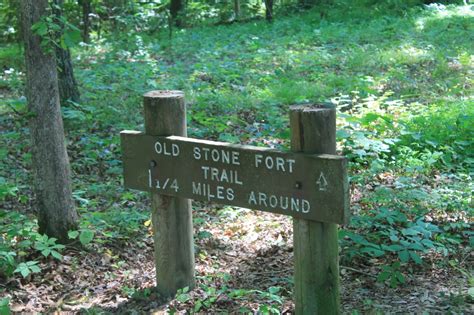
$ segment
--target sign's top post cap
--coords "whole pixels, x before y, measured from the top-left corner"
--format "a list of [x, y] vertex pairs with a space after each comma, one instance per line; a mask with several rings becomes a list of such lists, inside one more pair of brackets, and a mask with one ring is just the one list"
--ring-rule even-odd
[[290, 110], [293, 111], [303, 112], [311, 111], [315, 111], [331, 109], [335, 109], [335, 105], [333, 103], [325, 102], [324, 103], [308, 104], [298, 105], [294, 105], [290, 106]]
[[175, 90], [156, 90], [145, 93], [143, 96], [146, 98], [184, 98], [184, 96], [185, 96], [183, 91]]

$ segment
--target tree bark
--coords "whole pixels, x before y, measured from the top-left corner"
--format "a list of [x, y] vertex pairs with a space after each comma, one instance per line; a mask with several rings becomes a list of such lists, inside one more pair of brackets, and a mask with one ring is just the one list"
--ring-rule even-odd
[[27, 80], [26, 91], [30, 116], [29, 124], [32, 143], [33, 170], [35, 177], [35, 186], [36, 204], [38, 215], [39, 232], [56, 238], [61, 242], [68, 242], [68, 230], [77, 229], [77, 215], [72, 197], [69, 162], [66, 147], [60, 107], [55, 55], [43, 52], [40, 45], [41, 39], [31, 31], [31, 27], [45, 15], [49, 0], [21, 0], [22, 21], [25, 43], [25, 56]]
[[[55, 50], [56, 54], [58, 70], [58, 75], [59, 93], [62, 104], [65, 105], [68, 100], [75, 102], [80, 102], [80, 94], [74, 74], [73, 67], [71, 59], [71, 54], [69, 48], [64, 48], [57, 45]], [[62, 11], [64, 0], [53, 0], [54, 5], [53, 12], [56, 18], [56, 23], [61, 23]], [[57, 39], [59, 40], [63, 34], [64, 30], [64, 25], [61, 25], [61, 31], [57, 35]]]
[[77, 83], [74, 76], [73, 68], [71, 58], [70, 50], [57, 47], [56, 50], [56, 54], [58, 66], [58, 79], [60, 99], [61, 99], [63, 105], [65, 105], [68, 100], [75, 102], [80, 102], [80, 93], [78, 89]]
[[79, 4], [82, 8], [82, 36], [83, 40], [86, 44], [90, 42], [90, 30], [91, 26], [90, 21], [90, 14], [92, 13], [91, 4], [91, 0], [79, 0]]
[[183, 0], [171, 0], [170, 5], [170, 14], [174, 22], [174, 23], [177, 27], [181, 27], [182, 25], [182, 21], [179, 15], [184, 8], [184, 5]]
[[266, 19], [269, 23], [270, 22], [273, 20], [273, 0], [265, 0], [265, 6], [266, 10], [265, 11], [266, 15]]
[[240, 0], [234, 0], [234, 13], [236, 22], [238, 19], [239, 21], [241, 9]]

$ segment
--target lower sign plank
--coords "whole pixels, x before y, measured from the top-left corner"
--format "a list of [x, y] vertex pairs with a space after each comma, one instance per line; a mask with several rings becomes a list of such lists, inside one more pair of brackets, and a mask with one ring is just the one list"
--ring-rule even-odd
[[341, 224], [347, 223], [349, 215], [349, 198], [346, 159], [336, 155], [316, 155], [278, 151], [266, 148], [209, 141], [174, 136], [166, 137], [151, 136], [135, 131], [121, 131], [125, 187], [146, 191], [154, 191], [166, 195], [175, 196], [204, 201], [214, 201], [219, 203], [283, 214], [315, 221], [329, 222]]

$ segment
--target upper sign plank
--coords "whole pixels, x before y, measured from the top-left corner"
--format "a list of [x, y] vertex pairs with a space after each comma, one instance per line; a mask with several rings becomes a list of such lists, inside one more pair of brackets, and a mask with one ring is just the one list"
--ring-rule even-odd
[[204, 201], [213, 201], [225, 204], [288, 215], [309, 220], [346, 224], [349, 216], [349, 199], [347, 174], [345, 158], [335, 155], [315, 155], [299, 153], [282, 152], [266, 148], [209, 141], [173, 136], [167, 137], [151, 136], [135, 131], [121, 131], [121, 139], [125, 186], [134, 189], [158, 192], [162, 194]]

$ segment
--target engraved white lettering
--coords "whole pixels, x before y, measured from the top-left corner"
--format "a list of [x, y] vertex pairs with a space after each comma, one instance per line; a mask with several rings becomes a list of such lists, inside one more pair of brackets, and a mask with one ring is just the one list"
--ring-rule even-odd
[[252, 191], [251, 191], [249, 196], [248, 203], [250, 205], [257, 205], [256, 196], [255, 198], [255, 193]]
[[219, 172], [220, 171], [216, 168], [213, 168], [212, 166], [211, 171], [211, 180], [215, 181], [219, 181], [219, 176], [218, 178]]
[[162, 144], [161, 142], [157, 141], [154, 147], [157, 154], [168, 156], [179, 156], [180, 150], [178, 145], [174, 143], [171, 144], [171, 150], [166, 142]]
[[232, 164], [235, 165], [240, 165], [239, 156], [240, 158], [240, 153], [236, 151], [232, 151]]
[[193, 149], [193, 156], [195, 160], [213, 161], [213, 162], [225, 164], [230, 165], [240, 165], [240, 154], [238, 151], [234, 151], [222, 149], [212, 149], [205, 147], [201, 148], [196, 146]]
[[174, 156], [178, 156], [180, 152], [179, 150], [179, 146], [176, 144], [172, 144], [172, 155]]
[[274, 162], [272, 157], [271, 156], [267, 156], [265, 160], [265, 164], [268, 170], [269, 168], [269, 170], [273, 169], [274, 165]]
[[224, 187], [222, 186], [217, 186], [216, 190], [217, 190], [216, 196], [218, 197], [216, 198], [222, 200], [225, 199], [224, 194]]
[[217, 149], [213, 149], [211, 152], [212, 159], [214, 162], [218, 162], [220, 159], [220, 155], [218, 150]]
[[234, 190], [231, 188], [227, 188], [226, 192], [227, 198], [227, 200], [231, 201], [235, 199]]
[[194, 156], [193, 154], [194, 158], [194, 159], [199, 160], [201, 159], [201, 155], [200, 148], [198, 147], [194, 147], [193, 150]]
[[210, 201], [214, 199], [232, 201], [235, 199], [235, 191], [231, 188], [227, 188], [224, 186], [215, 186], [215, 187], [210, 184], [203, 183], [197, 182], [192, 181], [192, 191], [193, 195], [195, 195], [203, 197], [207, 197], [207, 200]]
[[285, 162], [283, 158], [279, 157], [277, 157], [276, 160], [276, 167], [277, 171], [280, 170], [283, 172], [285, 172], [284, 162]]
[[222, 163], [226, 164], [230, 164], [230, 152], [228, 151], [222, 150]]
[[269, 199], [269, 201], [270, 207], [275, 208], [277, 207], [278, 203], [278, 199], [275, 195], [271, 195]]
[[270, 155], [265, 157], [261, 154], [255, 154], [255, 167], [258, 168], [262, 165], [264, 165], [266, 169], [270, 170], [274, 170], [282, 172], [287, 172], [292, 173], [293, 171], [293, 167], [295, 163], [295, 159], [286, 159], [282, 157], [274, 157], [270, 156]]
[[266, 203], [267, 198], [266, 194], [262, 193], [257, 194], [259, 195], [259, 203], [260, 205], [265, 204], [263, 205], [267, 206], [267, 201]]
[[209, 148], [202, 148], [202, 149], [204, 152], [204, 158], [207, 162], [208, 158], [208, 154], [210, 150]]
[[291, 198], [291, 209], [292, 211], [296, 211], [299, 212], [300, 203], [299, 201], [301, 200], [297, 199]]
[[203, 175], [205, 180], [209, 180], [213, 181], [226, 183], [233, 184], [243, 185], [243, 182], [239, 179], [237, 170], [232, 170], [220, 169], [215, 167], [205, 166], [200, 166], [203, 171]]
[[288, 159], [287, 161], [289, 169], [289, 173], [292, 173], [293, 171], [293, 166], [295, 162], [295, 160], [293, 159]]
[[307, 200], [303, 199], [302, 202], [302, 212], [305, 213], [309, 213], [310, 209], [310, 204]]
[[258, 168], [261, 163], [261, 161], [263, 157], [264, 156], [260, 154], [256, 154], [255, 157], [255, 167]]
[[278, 209], [299, 212], [305, 213], [309, 213], [311, 209], [311, 206], [308, 200], [293, 197], [278, 195], [270, 195], [265, 193], [259, 192], [251, 191], [248, 196], [247, 204], [251, 207], [258, 207], [258, 206], [276, 209]]
[[208, 177], [208, 172], [210, 168], [207, 166], [201, 166], [201, 168], [204, 172], [204, 179], [206, 179], [207, 181]]
[[192, 185], [192, 193], [195, 195], [202, 195], [202, 192], [201, 183], [195, 183], [193, 180]]

